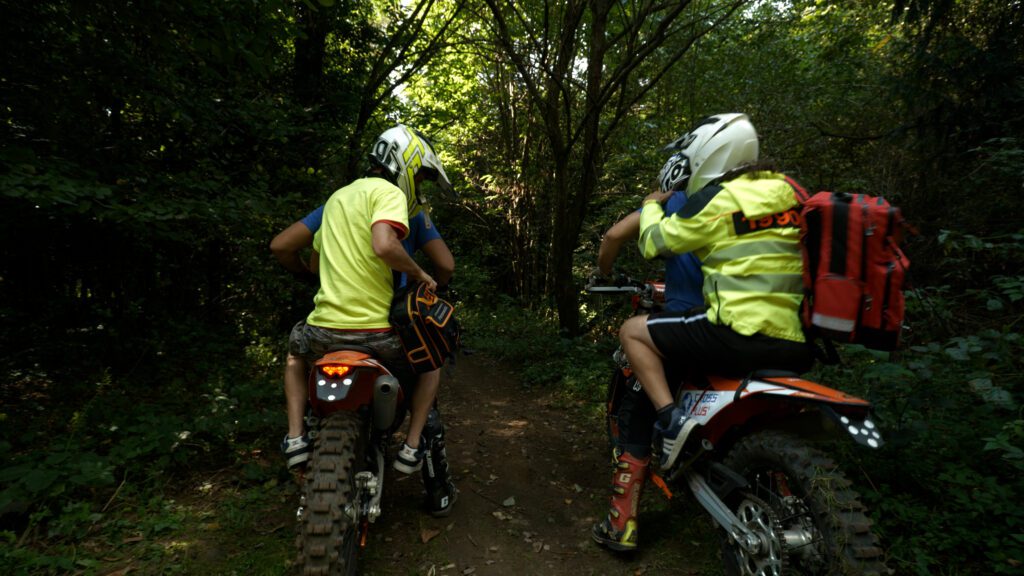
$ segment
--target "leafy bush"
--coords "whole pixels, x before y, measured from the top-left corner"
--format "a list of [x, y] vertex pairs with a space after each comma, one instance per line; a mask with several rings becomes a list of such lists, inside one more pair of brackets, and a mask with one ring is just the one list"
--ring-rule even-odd
[[[948, 298], [950, 290], [936, 289], [928, 291], [930, 302], [918, 311], [940, 311], [961, 321], [930, 325], [926, 333], [914, 334], [914, 345], [894, 358], [852, 347], [846, 351], [845, 366], [820, 369], [821, 379], [870, 399], [875, 405], [888, 443], [876, 453], [851, 452], [852, 468], [864, 470], [863, 487], [899, 573], [939, 574], [945, 566], [958, 566], [962, 574], [1017, 574], [1024, 560], [1024, 541], [1019, 535], [1024, 524], [1024, 510], [1012, 503], [1024, 501], [1024, 477], [1021, 473], [1022, 459], [1021, 408], [1024, 404], [1024, 384], [1020, 379], [1024, 337], [1013, 329], [1020, 315], [1007, 316], [1003, 328], [983, 327], [994, 323], [976, 315], [993, 309], [990, 300], [997, 297], [1006, 304], [1005, 314], [1016, 304], [1016, 284], [1011, 282], [957, 297], [955, 306]], [[938, 339], [944, 326], [978, 327], [976, 330]], [[967, 311], [974, 310], [969, 323], [962, 320]], [[974, 553], [964, 554], [968, 541]]]
[[460, 318], [464, 325], [464, 344], [471, 350], [477, 350], [521, 368], [520, 375], [524, 384], [530, 386], [557, 385], [573, 395], [587, 400], [597, 400], [606, 381], [611, 364], [607, 362], [608, 354], [603, 354], [600, 346], [583, 338], [570, 339], [560, 336], [557, 323], [551, 315], [527, 310], [507, 296], [501, 296], [485, 307], [477, 303], [460, 309]]

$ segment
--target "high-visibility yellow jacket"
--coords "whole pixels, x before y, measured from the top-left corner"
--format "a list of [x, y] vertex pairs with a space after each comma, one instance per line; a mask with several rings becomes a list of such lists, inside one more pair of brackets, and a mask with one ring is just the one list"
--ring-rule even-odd
[[802, 260], [799, 242], [799, 207], [792, 187], [786, 183], [782, 174], [770, 172], [747, 173], [725, 183], [708, 186], [692, 196], [682, 211], [666, 219], [660, 203], [649, 202], [641, 212], [639, 247], [646, 259], [691, 251], [701, 260], [704, 279], [703, 291], [710, 322], [727, 326], [743, 335], [760, 334], [798, 342], [805, 341], [799, 314], [802, 297]]

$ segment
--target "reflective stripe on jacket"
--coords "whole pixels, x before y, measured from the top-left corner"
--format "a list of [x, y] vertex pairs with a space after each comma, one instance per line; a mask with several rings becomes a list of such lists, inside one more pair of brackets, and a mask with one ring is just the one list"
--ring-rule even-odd
[[802, 260], [799, 242], [799, 207], [791, 186], [778, 173], [758, 172], [743, 175], [730, 181], [706, 187], [692, 196], [682, 211], [666, 219], [660, 203], [647, 203], [641, 214], [639, 246], [646, 259], [691, 251], [701, 260], [704, 279], [704, 296], [710, 322], [725, 325], [744, 336], [759, 333], [778, 338], [800, 342], [805, 341], [798, 311], [802, 300]]

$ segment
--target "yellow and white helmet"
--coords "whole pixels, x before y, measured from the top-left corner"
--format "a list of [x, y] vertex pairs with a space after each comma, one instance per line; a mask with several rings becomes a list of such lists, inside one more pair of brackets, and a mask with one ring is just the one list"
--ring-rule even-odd
[[689, 180], [686, 186], [686, 196], [691, 196], [713, 180], [738, 167], [757, 162], [759, 153], [758, 136], [747, 115], [740, 113], [730, 113], [710, 116], [698, 121], [692, 129], [665, 147], [664, 150], [678, 152], [673, 159], [680, 154], [688, 161], [683, 167], [689, 172]]
[[406, 194], [410, 217], [421, 211], [421, 205], [426, 202], [417, 187], [415, 177], [422, 171], [427, 179], [436, 181], [443, 191], [449, 192], [452, 188], [441, 163], [428, 138], [421, 133], [407, 126], [399, 124], [379, 135], [370, 150], [369, 160], [372, 167], [379, 167], [385, 172], [385, 176], [396, 184]]

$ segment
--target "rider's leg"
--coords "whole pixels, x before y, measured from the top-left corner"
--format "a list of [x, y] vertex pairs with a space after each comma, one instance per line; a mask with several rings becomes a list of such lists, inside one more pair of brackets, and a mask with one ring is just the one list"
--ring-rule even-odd
[[454, 484], [446, 452], [444, 426], [436, 405], [428, 413], [427, 421], [423, 430], [423, 435], [426, 445], [421, 445], [425, 452], [424, 463], [422, 467], [422, 478], [425, 491], [425, 503], [428, 510], [435, 517], [448, 516], [457, 498], [457, 490]]
[[430, 411], [434, 404], [440, 384], [440, 368], [420, 375], [411, 400], [410, 413], [410, 421], [408, 435], [405, 442], [410, 448], [419, 448], [423, 429]]
[[613, 473], [609, 513], [603, 521], [592, 526], [592, 538], [599, 544], [617, 551], [631, 551], [637, 549], [638, 539], [638, 507], [643, 485], [645, 481], [650, 457], [640, 458], [625, 451], [617, 456], [615, 469]]
[[300, 357], [289, 353], [287, 358], [284, 375], [284, 385], [287, 409], [288, 427], [288, 436], [293, 438], [301, 436], [304, 431], [304, 417], [307, 400], [307, 392], [305, 384], [306, 370], [306, 362]]
[[618, 444], [621, 451], [628, 452], [640, 459], [649, 457], [653, 436], [653, 427], [656, 417], [656, 413], [649, 399], [642, 389], [634, 389], [634, 381], [629, 381], [627, 389], [623, 391], [619, 404], [619, 408], [617, 416], [619, 437]]
[[429, 413], [434, 403], [440, 383], [440, 368], [420, 375], [410, 402], [410, 421], [408, 435], [394, 462], [394, 469], [404, 473], [411, 473], [421, 469], [425, 453], [420, 445], [424, 427]]
[[614, 454], [615, 464], [612, 480], [612, 491], [608, 513], [603, 521], [593, 526], [592, 537], [597, 543], [618, 551], [628, 551], [636, 548], [638, 533], [638, 505], [650, 460], [650, 450], [655, 413], [652, 404], [645, 393], [630, 386], [622, 395], [617, 417], [619, 424], [619, 446]]
[[[674, 405], [673, 396], [665, 374], [662, 351], [652, 338], [648, 316], [635, 316], [626, 321], [620, 331], [620, 341], [633, 370], [658, 413], [653, 432], [661, 439], [662, 451], [660, 465], [666, 469], [673, 465], [682, 448], [682, 443], [677, 441], [687, 417], [684, 409]], [[680, 315], [672, 318], [682, 324], [685, 316]], [[683, 358], [673, 355], [673, 361], [686, 363]], [[694, 346], [692, 352], [696, 352], [698, 347]]]
[[288, 431], [280, 447], [289, 469], [304, 465], [308, 460], [311, 449], [311, 443], [305, 433], [303, 417], [306, 409], [306, 391], [304, 386], [306, 363], [300, 355], [309, 350], [309, 342], [305, 333], [306, 327], [305, 322], [299, 322], [293, 329], [289, 337], [289, 352], [286, 362], [284, 377], [284, 383], [288, 424]]
[[656, 409], [661, 409], [672, 404], [673, 400], [664, 372], [664, 367], [661, 354], [652, 340], [646, 323], [648, 316], [634, 316], [627, 320], [621, 328], [619, 334], [620, 340], [631, 367]]

